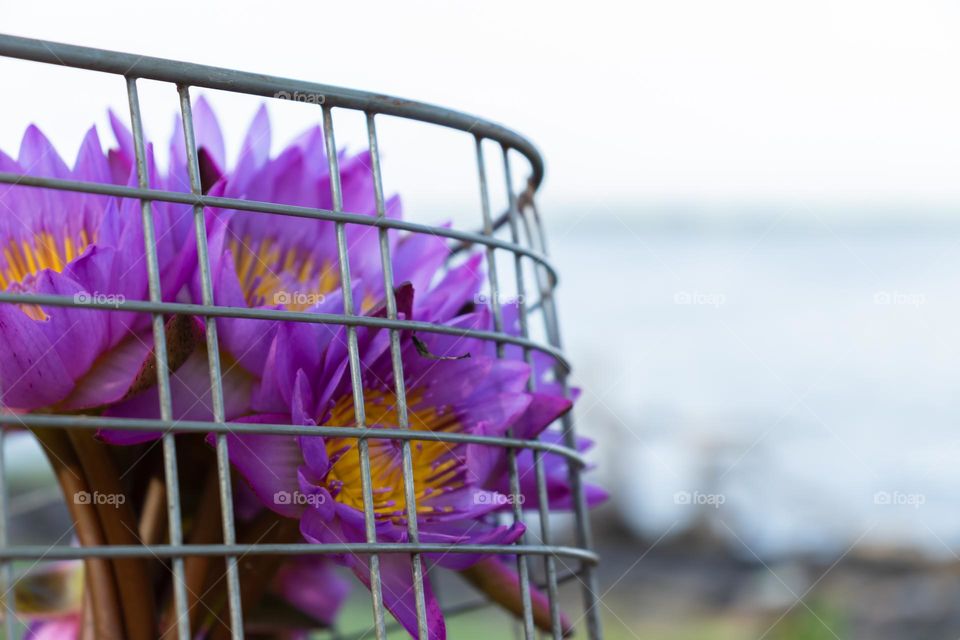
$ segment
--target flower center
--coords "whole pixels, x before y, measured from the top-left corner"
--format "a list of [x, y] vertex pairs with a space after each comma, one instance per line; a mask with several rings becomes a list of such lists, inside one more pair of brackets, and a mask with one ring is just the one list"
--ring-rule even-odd
[[[428, 504], [430, 500], [463, 486], [465, 463], [454, 444], [435, 441], [411, 441], [411, 455], [417, 513], [423, 515], [449, 511], [451, 507], [439, 507]], [[405, 521], [407, 503], [403, 479], [401, 441], [371, 438], [369, 444], [374, 513], [379, 518], [400, 522]], [[363, 503], [360, 464], [355, 438], [327, 438], [326, 447], [331, 463], [327, 478], [327, 486], [337, 501], [362, 510]], [[419, 391], [408, 394], [409, 429], [416, 431], [458, 431], [460, 426], [453, 412], [446, 408], [424, 405]], [[364, 390], [364, 405], [367, 423], [370, 428], [400, 428], [395, 393], [375, 390]], [[337, 402], [326, 426], [356, 426], [352, 396], [346, 396]]]
[[82, 229], [77, 237], [64, 236], [60, 242], [51, 233], [44, 231], [34, 235], [32, 242], [11, 238], [2, 250], [3, 263], [0, 267], [0, 289], [5, 290], [16, 284], [20, 284], [47, 268], [61, 273], [68, 263], [83, 253], [90, 242], [86, 229]]
[[309, 252], [294, 246], [283, 248], [272, 238], [255, 239], [245, 235], [242, 241], [231, 237], [230, 244], [236, 272], [248, 306], [282, 305], [291, 310], [303, 310], [323, 300], [323, 296], [335, 290], [340, 284], [339, 271], [330, 262], [318, 263]]

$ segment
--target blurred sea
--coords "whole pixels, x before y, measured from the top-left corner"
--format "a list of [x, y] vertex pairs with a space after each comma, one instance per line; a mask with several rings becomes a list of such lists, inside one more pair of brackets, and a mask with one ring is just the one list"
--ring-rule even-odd
[[896, 549], [953, 559], [960, 542], [960, 393], [960, 227], [945, 216], [793, 214], [772, 213], [751, 218], [656, 217], [607, 214], [561, 215], [549, 220], [550, 247], [561, 274], [559, 301], [565, 341], [585, 394], [577, 409], [582, 430], [599, 440], [597, 477], [612, 490], [618, 518], [647, 540], [674, 536], [703, 523], [738, 554], [772, 557], [795, 554], [836, 555], [857, 543], [861, 548]]
[[[803, 554], [834, 557], [855, 544], [955, 560], [960, 543], [960, 370], [960, 227], [945, 216], [861, 216], [762, 214], [754, 218], [593, 214], [548, 216], [550, 248], [561, 277], [558, 295], [563, 335], [583, 396], [576, 409], [581, 430], [598, 441], [596, 479], [610, 489], [614, 499], [606, 511], [648, 542], [706, 527], [735, 554], [773, 558]], [[49, 483], [41, 453], [30, 438], [8, 438], [6, 460], [18, 492]]]

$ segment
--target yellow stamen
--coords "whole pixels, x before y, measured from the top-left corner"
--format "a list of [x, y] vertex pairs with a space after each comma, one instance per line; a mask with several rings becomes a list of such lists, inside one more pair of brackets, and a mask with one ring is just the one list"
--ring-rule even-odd
[[[3, 262], [0, 266], [0, 290], [6, 290], [15, 285], [21, 283], [45, 270], [50, 270], [60, 273], [77, 256], [81, 254], [89, 244], [88, 236], [85, 230], [81, 230], [78, 243], [72, 237], [64, 237], [61, 249], [54, 235], [44, 230], [35, 234], [31, 241], [24, 239], [19, 242], [11, 239], [2, 250]], [[37, 320], [43, 320], [48, 317], [41, 307], [34, 305], [20, 305], [21, 309], [31, 318]]]
[[[433, 441], [411, 442], [412, 469], [417, 512], [421, 514], [437, 513], [438, 509], [430, 505], [430, 496], [462, 487], [464, 482], [460, 478], [463, 462], [455, 452], [455, 444]], [[369, 445], [374, 500], [373, 511], [378, 518], [402, 521], [406, 513], [406, 498], [399, 441], [370, 438]], [[334, 491], [337, 501], [362, 510], [363, 502], [359, 456], [356, 450], [356, 438], [327, 438], [326, 443], [327, 452], [333, 462], [327, 477], [328, 487]], [[409, 428], [415, 431], [456, 431], [460, 426], [452, 412], [436, 407], [422, 405], [422, 392], [408, 393], [408, 408]], [[364, 394], [364, 406], [367, 424], [372, 427], [399, 428], [399, 419], [395, 393], [368, 389]], [[349, 394], [335, 404], [330, 418], [325, 424], [329, 426], [356, 426], [353, 399]]]
[[[322, 300], [323, 296], [338, 289], [340, 285], [339, 270], [328, 261], [318, 266], [313, 254], [308, 251], [294, 246], [282, 250], [273, 238], [264, 238], [258, 242], [247, 236], [240, 242], [234, 239], [229, 242], [234, 259], [234, 267], [247, 304], [253, 306], [278, 304], [285, 299], [284, 307], [293, 310], [303, 310]], [[363, 309], [369, 308], [365, 301]]]
[[35, 234], [32, 240], [24, 239], [19, 242], [12, 240], [2, 249], [3, 262], [0, 266], [0, 289], [7, 289], [16, 283], [20, 283], [44, 270], [62, 272], [71, 261], [85, 250], [89, 243], [88, 236], [85, 230], [81, 230], [78, 243], [71, 237], [63, 237], [62, 248], [58, 243], [56, 237], [49, 232], [43, 231]]

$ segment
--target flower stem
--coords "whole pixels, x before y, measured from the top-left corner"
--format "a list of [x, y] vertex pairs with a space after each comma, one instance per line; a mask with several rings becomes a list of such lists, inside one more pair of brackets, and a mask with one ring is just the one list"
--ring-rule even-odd
[[[199, 502], [196, 508], [194, 521], [189, 536], [188, 545], [219, 543], [222, 539], [220, 528], [219, 498], [216, 467], [212, 467], [206, 476]], [[189, 628], [194, 628], [200, 615], [205, 609], [200, 605], [204, 587], [213, 558], [206, 556], [187, 556], [184, 561], [184, 581], [186, 585], [189, 622]], [[172, 600], [164, 615], [165, 635], [176, 630], [177, 615]]]
[[[71, 514], [81, 546], [98, 546], [104, 544], [105, 537], [95, 507], [89, 502], [76, 499], [77, 494], [91, 494], [84, 472], [68, 436], [62, 430], [37, 427], [31, 430], [43, 447], [64, 495], [66, 504]], [[102, 558], [86, 558], [85, 563], [85, 578], [90, 598], [95, 638], [109, 640], [120, 640], [125, 637], [117, 587], [110, 562]], [[80, 628], [88, 628], [89, 620], [83, 620]]]
[[[471, 584], [491, 600], [519, 618], [523, 616], [522, 600], [519, 579], [516, 573], [497, 557], [487, 557], [472, 566], [460, 571], [461, 575]], [[533, 619], [536, 626], [547, 633], [552, 632], [553, 624], [549, 601], [542, 593], [531, 587], [531, 600]], [[561, 613], [560, 618], [562, 632], [565, 637], [573, 634], [573, 629], [568, 618]]]
[[[282, 563], [292, 559], [281, 555], [253, 555], [239, 558], [241, 602], [242, 609], [247, 616], [257, 606], [271, 584], [274, 575]], [[240, 544], [262, 544], [285, 543], [302, 541], [299, 532], [299, 522], [294, 519], [283, 518], [269, 511], [265, 511], [240, 531], [238, 536]], [[212, 597], [204, 599], [209, 601], [209, 609], [215, 613], [208, 622], [212, 627], [207, 637], [211, 640], [228, 640], [230, 636], [230, 628], [224, 621], [228, 619], [225, 586], [222, 579], [216, 579], [206, 588]]]
[[[106, 445], [93, 437], [92, 433], [75, 430], [67, 430], [68, 436], [76, 452], [90, 487], [113, 499], [106, 501], [96, 500], [95, 508], [108, 544], [115, 545], [135, 545], [140, 544], [137, 534], [137, 520], [121, 484], [119, 475]], [[132, 640], [149, 640], [154, 635], [155, 625], [154, 597], [145, 558], [114, 558], [112, 562], [118, 585], [122, 586], [119, 592], [128, 637]]]
[[147, 480], [147, 484], [143, 497], [143, 504], [138, 529], [140, 539], [144, 545], [150, 545], [159, 544], [163, 539], [167, 527], [166, 494], [166, 485], [162, 474], [152, 473]]

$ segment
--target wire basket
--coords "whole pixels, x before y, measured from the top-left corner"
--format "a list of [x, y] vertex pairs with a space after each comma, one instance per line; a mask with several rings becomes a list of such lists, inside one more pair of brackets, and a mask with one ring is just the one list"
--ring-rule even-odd
[[[391, 628], [379, 590], [380, 554], [410, 555], [418, 606], [419, 635], [426, 638], [421, 553], [469, 553], [516, 556], [523, 606], [518, 632], [523, 638], [537, 638], [530, 599], [531, 583], [539, 582], [550, 598], [552, 638], [562, 637], [559, 618], [560, 585], [580, 583], [583, 607], [578, 627], [590, 638], [601, 638], [591, 539], [581, 474], [586, 462], [578, 451], [571, 415], [562, 416], [563, 445], [535, 440], [450, 433], [431, 434], [430, 439], [453, 443], [476, 443], [508, 449], [511, 487], [520, 487], [515, 457], [525, 449], [532, 450], [539, 495], [537, 544], [527, 543], [530, 534], [511, 545], [450, 545], [419, 542], [415, 517], [408, 521], [410, 542], [387, 543], [376, 540], [369, 464], [362, 464], [367, 541], [344, 548], [335, 545], [239, 543], [236, 535], [227, 434], [237, 431], [355, 437], [360, 455], [369, 457], [367, 441], [381, 437], [401, 441], [404, 447], [426, 439], [424, 432], [414, 430], [235, 424], [224, 420], [216, 318], [245, 318], [346, 326], [354, 405], [363, 405], [356, 337], [359, 327], [377, 327], [395, 336], [402, 330], [460, 335], [496, 342], [502, 355], [504, 344], [520, 347], [528, 361], [531, 353], [542, 352], [556, 361], [556, 377], [568, 394], [566, 379], [569, 367], [562, 353], [554, 295], [557, 275], [546, 257], [545, 236], [533, 198], [543, 176], [543, 160], [534, 145], [513, 131], [479, 118], [427, 104], [338, 87], [11, 36], [0, 36], [0, 56], [94, 71], [121, 77], [126, 81], [139, 185], [125, 186], [0, 172], [0, 184], [102, 195], [142, 202], [150, 299], [115, 302], [0, 290], [0, 303], [98, 309], [103, 313], [129, 311], [151, 314], [161, 419], [99, 418], [93, 421], [77, 416], [34, 413], [2, 415], [5, 424], [14, 422], [31, 428], [147, 430], [161, 431], [169, 544], [73, 546], [10, 545], [8, 487], [0, 455], [0, 568], [6, 585], [13, 583], [13, 561], [137, 558], [169, 561], [174, 575], [174, 601], [179, 639], [189, 639], [188, 594], [184, 586], [185, 558], [203, 556], [222, 559], [225, 564], [231, 637], [244, 638], [244, 618], [241, 605], [240, 560], [249, 556], [354, 553], [369, 554], [373, 612], [369, 636], [384, 638]], [[398, 318], [393, 287], [385, 287], [386, 317], [360, 316], [346, 295], [343, 314], [315, 314], [289, 311], [218, 306], [213, 303], [210, 262], [204, 234], [197, 234], [197, 252], [204, 305], [162, 301], [150, 208], [153, 201], [190, 205], [201, 226], [205, 207], [325, 220], [335, 223], [339, 240], [349, 225], [375, 227], [382, 238], [391, 230], [444, 237], [455, 254], [471, 246], [485, 249], [496, 331], [471, 330]], [[297, 93], [323, 97], [317, 109], [327, 147], [333, 207], [329, 210], [206, 195], [201, 188], [190, 93], [194, 87], [283, 100]], [[483, 217], [479, 232], [392, 219], [385, 215], [376, 123], [379, 116], [391, 116], [461, 131], [474, 139]], [[171, 83], [179, 92], [192, 194], [148, 187], [138, 79]], [[164, 315], [193, 315], [204, 320], [215, 409], [214, 422], [172, 420]], [[172, 429], [180, 433], [215, 433], [219, 498], [222, 505], [222, 544], [185, 544], [176, 445]], [[365, 115], [377, 205], [376, 217], [343, 212], [332, 109], [354, 110]], [[543, 457], [547, 452], [566, 458], [573, 499], [575, 546], [557, 546], [552, 530], [543, 471]], [[503, 331], [496, 263], [498, 258], [514, 262], [521, 331], [518, 336]], [[501, 149], [509, 206], [500, 216], [491, 210], [483, 140], [493, 141]], [[531, 166], [529, 181], [519, 189], [511, 183], [512, 154], [519, 153]], [[17, 637], [15, 599], [4, 597], [6, 637]], [[345, 243], [338, 242], [343, 292], [351, 286]], [[481, 599], [448, 608], [446, 616], [482, 608], [490, 603]], [[386, 282], [393, 282], [388, 245], [381, 241], [381, 262]], [[529, 328], [541, 322], [547, 344], [531, 340]], [[514, 504], [511, 517], [519, 522], [525, 515], [521, 505]], [[413, 486], [412, 469], [403, 467], [405, 486]], [[402, 360], [395, 358], [395, 377], [403, 378]], [[405, 414], [406, 397], [399, 395], [400, 413]], [[507, 230], [508, 239], [496, 235]]]

